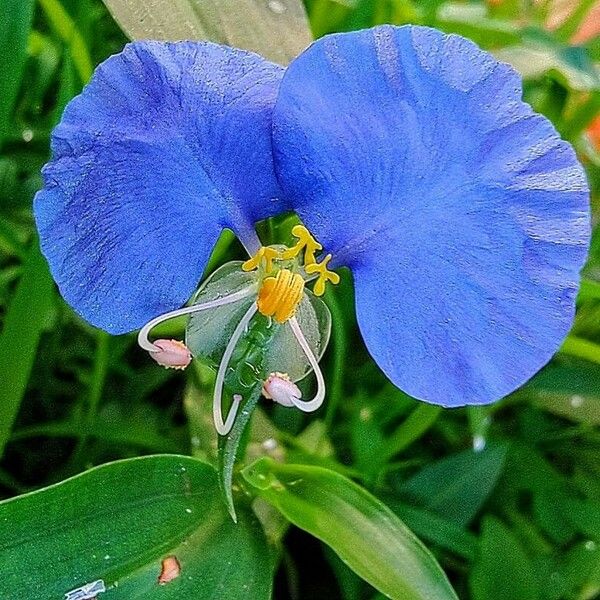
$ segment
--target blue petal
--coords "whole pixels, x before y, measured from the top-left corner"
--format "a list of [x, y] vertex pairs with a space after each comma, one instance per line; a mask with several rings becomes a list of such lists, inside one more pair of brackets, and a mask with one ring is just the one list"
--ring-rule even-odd
[[282, 211], [280, 192], [273, 169], [270, 138], [271, 113], [283, 69], [254, 54], [208, 43], [182, 42], [178, 43], [136, 42], [101, 64], [84, 92], [70, 103], [59, 126], [53, 131], [53, 160], [43, 169], [45, 187], [35, 198], [35, 214], [43, 249], [63, 296], [90, 323], [116, 334], [133, 330], [154, 316], [182, 305], [194, 290], [222, 228], [230, 228], [251, 245], [255, 237], [253, 222]]
[[396, 385], [417, 398], [447, 406], [487, 403], [506, 395], [527, 380], [550, 359], [571, 325], [580, 269], [585, 259], [589, 238], [588, 192], [584, 173], [571, 147], [560, 139], [550, 123], [521, 101], [521, 83], [515, 72], [466, 39], [427, 28], [385, 26], [361, 32], [329, 36], [317, 42], [291, 64], [283, 78], [273, 115], [275, 163], [281, 185], [303, 221], [339, 264], [349, 265], [355, 278], [358, 321], [367, 346], [381, 368]]

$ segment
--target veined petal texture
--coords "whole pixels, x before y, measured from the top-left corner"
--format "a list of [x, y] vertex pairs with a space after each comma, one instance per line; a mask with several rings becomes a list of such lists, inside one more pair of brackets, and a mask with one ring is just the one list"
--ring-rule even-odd
[[273, 116], [275, 163], [280, 184], [304, 223], [334, 257], [335, 263], [350, 266], [355, 279], [358, 321], [367, 346], [381, 368], [396, 385], [417, 398], [447, 406], [489, 403], [515, 390], [550, 359], [571, 326], [579, 277], [589, 242], [588, 190], [584, 173], [570, 145], [561, 140], [549, 121], [523, 103], [520, 79], [511, 67], [498, 61], [466, 39], [428, 28], [383, 26], [359, 32], [328, 36], [316, 42], [290, 65], [283, 78]]
[[134, 42], [99, 66], [85, 91], [69, 104], [52, 137], [52, 159], [43, 170], [45, 188], [37, 194], [34, 208], [44, 253], [64, 298], [89, 322], [115, 334], [135, 329], [154, 316], [182, 305], [194, 291], [219, 233], [227, 226], [250, 246], [255, 241], [254, 221], [281, 212], [280, 191], [273, 169], [271, 149], [271, 113], [283, 69], [254, 54], [224, 46], [202, 42]]

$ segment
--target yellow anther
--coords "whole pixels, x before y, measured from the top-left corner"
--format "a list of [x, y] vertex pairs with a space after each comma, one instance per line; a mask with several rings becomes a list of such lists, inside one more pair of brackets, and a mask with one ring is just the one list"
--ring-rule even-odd
[[283, 323], [293, 316], [302, 298], [304, 287], [304, 280], [300, 274], [295, 274], [287, 269], [282, 269], [273, 277], [267, 277], [263, 282], [258, 294], [257, 304], [259, 312], [266, 316], [272, 316], [279, 323]]
[[339, 283], [340, 279], [339, 275], [332, 271], [328, 270], [327, 266], [333, 256], [329, 254], [319, 263], [309, 264], [304, 267], [307, 274], [318, 274], [318, 278], [314, 286], [313, 291], [316, 296], [322, 296], [325, 291], [326, 284], [329, 280], [333, 286]]
[[305, 253], [304, 260], [305, 265], [316, 263], [315, 252], [322, 250], [322, 245], [315, 240], [315, 239], [305, 227], [301, 225], [295, 225], [292, 230], [292, 235], [298, 239], [298, 242], [292, 247], [282, 253], [281, 258], [285, 260], [295, 258], [304, 249]]
[[264, 260], [266, 273], [270, 273], [273, 268], [273, 260], [279, 257], [279, 251], [270, 247], [261, 247], [254, 256], [242, 264], [242, 270], [246, 272], [258, 269], [262, 261]]

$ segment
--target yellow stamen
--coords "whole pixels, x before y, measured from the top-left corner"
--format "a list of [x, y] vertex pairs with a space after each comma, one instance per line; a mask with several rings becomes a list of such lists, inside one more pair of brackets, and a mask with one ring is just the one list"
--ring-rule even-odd
[[264, 260], [266, 273], [270, 273], [273, 269], [273, 260], [279, 257], [279, 251], [270, 247], [261, 247], [255, 255], [242, 264], [242, 270], [246, 272], [258, 269], [262, 261]]
[[314, 286], [313, 291], [316, 296], [322, 296], [325, 291], [326, 284], [329, 280], [333, 286], [339, 283], [340, 279], [339, 275], [332, 271], [328, 270], [327, 266], [333, 256], [329, 254], [319, 263], [309, 264], [304, 267], [307, 274], [318, 274], [318, 278]]
[[305, 253], [304, 262], [305, 265], [316, 263], [315, 254], [316, 251], [322, 250], [322, 245], [315, 240], [315, 239], [305, 227], [301, 225], [296, 225], [292, 230], [292, 235], [298, 239], [298, 242], [292, 247], [282, 253], [281, 258], [285, 260], [294, 258], [304, 249]]
[[304, 280], [300, 274], [295, 274], [287, 269], [281, 269], [275, 277], [267, 277], [263, 282], [258, 294], [257, 304], [259, 312], [266, 316], [272, 316], [279, 323], [283, 323], [293, 316], [302, 298], [304, 286]]

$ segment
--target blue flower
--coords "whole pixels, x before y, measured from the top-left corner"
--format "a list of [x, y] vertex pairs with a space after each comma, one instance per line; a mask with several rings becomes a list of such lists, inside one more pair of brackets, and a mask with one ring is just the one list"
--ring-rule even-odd
[[[285, 70], [253, 54], [204, 42], [135, 42], [100, 66], [84, 92], [69, 105], [53, 137], [53, 158], [44, 170], [45, 187], [35, 198], [35, 213], [44, 252], [64, 298], [88, 321], [113, 333], [129, 332], [155, 316], [183, 305], [195, 289], [222, 228], [231, 228], [253, 256], [261, 248], [253, 227], [255, 221], [293, 209], [331, 257], [332, 267], [349, 266], [354, 279], [358, 322], [368, 350], [392, 382], [416, 398], [447, 406], [490, 403], [519, 387], [550, 359], [571, 326], [579, 277], [589, 242], [588, 192], [584, 173], [570, 145], [561, 140], [551, 124], [522, 101], [519, 75], [468, 40], [428, 28], [384, 26], [365, 31], [329, 36], [314, 43]], [[317, 241], [304, 238], [304, 276], [318, 276], [318, 287], [336, 277], [314, 259]], [[257, 284], [264, 307], [267, 295], [283, 285], [282, 268]], [[259, 271], [269, 258], [261, 249], [253, 264]]]

